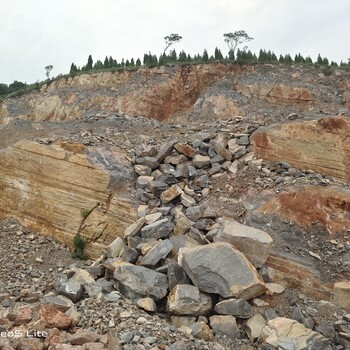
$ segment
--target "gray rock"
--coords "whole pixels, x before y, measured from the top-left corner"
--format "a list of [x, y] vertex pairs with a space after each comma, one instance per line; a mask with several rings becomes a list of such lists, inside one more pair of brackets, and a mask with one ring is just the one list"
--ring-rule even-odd
[[125, 246], [122, 255], [121, 253], [121, 258], [125, 261], [127, 262], [134, 263], [138, 260], [139, 255], [140, 255], [136, 249], [126, 246]]
[[136, 181], [136, 188], [138, 188], [145, 189], [150, 182], [154, 180], [154, 177], [152, 176], [139, 176]]
[[173, 247], [173, 245], [168, 238], [167, 240], [160, 241], [152, 248], [151, 248], [145, 256], [141, 259], [140, 264], [140, 265], [144, 266], [153, 267], [162, 259], [163, 259], [169, 254]]
[[242, 253], [237, 250], [229, 243], [213, 243], [208, 245], [191, 248], [180, 248], [178, 261], [192, 281], [194, 285], [204, 292], [218, 294], [226, 298], [233, 297], [247, 300], [256, 297], [267, 290], [261, 278], [255, 269], [244, 256]]
[[201, 206], [194, 206], [186, 209], [186, 217], [192, 221], [196, 221], [200, 219], [202, 217], [204, 210], [205, 209]]
[[194, 167], [200, 169], [208, 167], [210, 164], [210, 158], [209, 156], [205, 156], [198, 154], [193, 158], [192, 163]]
[[42, 304], [51, 304], [55, 306], [55, 308], [59, 310], [60, 311], [65, 312], [69, 309], [74, 306], [74, 303], [68, 298], [62, 295], [53, 295], [51, 296], [46, 296], [39, 302]]
[[160, 163], [164, 160], [166, 156], [170, 155], [174, 148], [174, 146], [177, 142], [177, 140], [172, 140], [166, 143], [167, 144], [162, 145], [157, 154], [156, 157], [157, 162]]
[[184, 206], [188, 208], [189, 207], [191, 207], [196, 205], [196, 200], [192, 197], [184, 193], [182, 193], [181, 196], [181, 202]]
[[146, 186], [146, 190], [154, 195], [159, 197], [163, 191], [164, 191], [169, 187], [168, 184], [163, 181], [157, 180], [156, 181], [152, 181], [147, 184]]
[[214, 337], [214, 336], [213, 332], [207, 324], [202, 321], [199, 321], [191, 325], [192, 334], [194, 338], [201, 339], [207, 342], [208, 341], [212, 341]]
[[57, 294], [62, 295], [66, 297], [75, 303], [77, 302], [83, 297], [84, 293], [84, 288], [82, 283], [70, 281], [67, 278], [60, 276], [56, 279], [54, 286], [54, 288], [57, 293]]
[[245, 327], [247, 335], [251, 341], [256, 341], [260, 336], [264, 327], [265, 327], [266, 323], [266, 322], [263, 316], [259, 314], [256, 314], [248, 320]]
[[334, 341], [336, 337], [336, 334], [334, 326], [328, 322], [324, 320], [321, 320], [318, 325], [315, 329], [315, 331], [319, 332], [321, 334], [325, 337], [330, 339]]
[[166, 218], [159, 220], [149, 225], [145, 226], [141, 229], [141, 234], [144, 239], [153, 238], [158, 239], [167, 237], [169, 234], [173, 229], [175, 225], [172, 223]]
[[125, 246], [123, 239], [121, 237], [117, 237], [107, 248], [107, 257], [110, 258], [119, 257]]
[[234, 316], [227, 315], [223, 316], [216, 315], [210, 317], [210, 325], [213, 330], [215, 335], [225, 335], [231, 339], [235, 339], [239, 337], [240, 335], [240, 331], [237, 325], [236, 320]]
[[210, 296], [200, 292], [198, 288], [192, 285], [179, 284], [173, 288], [169, 294], [167, 300], [167, 310], [171, 313], [178, 315], [195, 315], [195, 316], [208, 314], [211, 310], [212, 306], [212, 301]]
[[233, 245], [246, 256], [247, 259], [256, 267], [260, 267], [264, 264], [268, 257], [271, 247], [273, 241], [270, 235], [258, 229], [241, 224], [239, 222], [232, 220], [224, 220], [221, 229], [219, 229], [218, 234], [214, 238], [214, 242], [227, 242]]
[[249, 137], [249, 135], [244, 135], [240, 136], [240, 137], [236, 139], [236, 144], [238, 145], [242, 145], [246, 146], [250, 144]]
[[169, 290], [172, 290], [176, 285], [181, 284], [190, 284], [191, 281], [185, 272], [182, 267], [175, 262], [171, 262], [167, 264], [167, 270], [168, 282]]
[[190, 165], [188, 167], [188, 176], [191, 178], [195, 177], [196, 175], [197, 177], [198, 172], [196, 168], [194, 166]]
[[237, 318], [250, 318], [253, 314], [253, 309], [250, 304], [246, 301], [242, 299], [228, 299], [220, 302], [216, 304], [214, 309], [218, 314], [235, 316]]
[[159, 164], [156, 158], [152, 157], [142, 157], [140, 158], [136, 158], [136, 164], [138, 164], [146, 166], [152, 169], [153, 170], [158, 168]]
[[99, 285], [97, 286], [101, 287], [102, 293], [109, 293], [113, 291], [114, 289], [113, 287], [114, 283], [112, 281], [108, 280], [105, 278], [101, 278], [94, 282], [94, 284]]
[[124, 233], [124, 237], [131, 237], [137, 235], [140, 231], [144, 224], [145, 224], [146, 220], [143, 216], [136, 221], [125, 229]]
[[154, 298], [158, 300], [166, 296], [168, 285], [167, 276], [144, 267], [130, 264], [120, 259], [115, 265], [114, 278], [117, 281], [121, 291], [128, 295], [137, 296], [146, 296]]

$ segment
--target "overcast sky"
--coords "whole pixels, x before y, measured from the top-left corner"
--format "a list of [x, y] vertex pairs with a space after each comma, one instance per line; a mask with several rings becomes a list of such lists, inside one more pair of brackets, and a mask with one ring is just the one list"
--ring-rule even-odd
[[170, 0], [0, 0], [0, 83], [10, 83], [17, 80], [29, 83], [46, 79], [44, 66], [53, 65], [52, 76], [68, 73], [72, 62], [79, 66], [86, 64], [88, 55], [92, 55], [94, 61], [111, 55], [119, 61], [123, 58], [143, 59], [143, 53], [150, 51], [158, 55], [164, 48], [164, 36], [175, 32], [183, 37], [183, 41], [175, 46], [177, 52], [183, 49], [189, 54], [202, 53], [205, 47], [211, 55], [217, 45], [225, 55], [228, 50], [222, 34], [242, 29], [255, 39], [247, 47], [258, 54], [260, 48], [271, 49], [277, 54], [289, 53], [293, 56], [299, 52], [304, 56], [310, 55], [314, 60], [318, 53], [335, 61], [346, 61], [350, 56], [350, 0]]

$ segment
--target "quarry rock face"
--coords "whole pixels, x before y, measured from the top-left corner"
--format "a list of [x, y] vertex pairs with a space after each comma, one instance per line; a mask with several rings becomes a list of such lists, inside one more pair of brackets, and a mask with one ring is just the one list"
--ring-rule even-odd
[[316, 120], [291, 123], [259, 129], [252, 135], [251, 140], [254, 146], [257, 157], [266, 160], [272, 161], [287, 162], [292, 166], [301, 169], [310, 169], [319, 173], [332, 176], [345, 180], [350, 180], [350, 173], [349, 169], [350, 165], [350, 141], [349, 137], [350, 131], [350, 120], [346, 117], [338, 116], [340, 117], [329, 117]]
[[87, 252], [90, 256], [95, 257], [118, 236], [122, 236], [125, 229], [137, 218], [135, 209], [130, 198], [125, 190], [134, 173], [120, 151], [112, 151], [104, 150], [104, 159], [101, 149], [79, 145], [62, 143], [48, 146], [34, 142], [23, 140], [10, 147], [0, 150], [0, 217], [12, 216], [16, 217], [33, 230], [52, 237], [56, 240], [72, 248], [73, 237], [79, 232], [88, 241]]
[[[349, 109], [349, 93], [343, 83], [343, 72], [338, 78], [323, 77], [324, 84], [319, 84], [315, 76], [318, 72], [309, 67], [293, 66], [287, 68], [274, 65], [248, 65], [215, 63], [211, 64], [153, 67], [144, 67], [140, 69], [98, 72], [60, 78], [42, 86], [40, 93], [36, 91], [16, 99], [10, 99], [0, 104], [0, 124], [7, 124], [14, 118], [37, 122], [81, 119], [92, 113], [118, 113], [160, 120], [181, 120], [209, 118], [225, 119], [237, 116], [245, 117], [254, 114], [262, 114], [267, 111], [272, 114], [285, 108], [286, 115], [292, 109], [298, 112], [312, 112], [322, 110], [336, 115], [345, 109]], [[344, 98], [340, 101], [334, 92], [336, 88]]]

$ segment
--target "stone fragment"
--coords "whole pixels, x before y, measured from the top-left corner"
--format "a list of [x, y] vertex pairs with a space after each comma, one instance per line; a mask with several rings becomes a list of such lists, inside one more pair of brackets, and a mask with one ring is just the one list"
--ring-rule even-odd
[[194, 206], [186, 209], [186, 217], [188, 217], [190, 221], [195, 221], [199, 220], [202, 216], [204, 211], [204, 207], [200, 206]]
[[77, 326], [82, 316], [80, 312], [79, 313], [75, 307], [72, 307], [66, 311], [65, 314], [67, 316], [72, 320], [72, 326]]
[[141, 235], [144, 239], [153, 238], [158, 239], [167, 237], [169, 234], [173, 229], [175, 225], [172, 223], [166, 218], [159, 220], [149, 225], [145, 226], [141, 229]]
[[125, 246], [123, 251], [121, 255], [121, 258], [125, 261], [131, 263], [136, 263], [139, 257], [139, 254], [137, 250], [133, 248], [126, 246]]
[[172, 155], [168, 156], [164, 159], [164, 163], [167, 164], [178, 165], [180, 164], [188, 161], [188, 159], [185, 155], [179, 154], [181, 155]]
[[285, 292], [285, 287], [283, 285], [275, 283], [267, 283], [265, 284], [268, 290], [271, 294], [283, 294], [281, 293]]
[[249, 145], [250, 141], [249, 140], [249, 135], [242, 135], [236, 139], [236, 143], [237, 145], [241, 145], [245, 146]]
[[278, 317], [268, 322], [268, 325], [263, 328], [260, 338], [261, 341], [273, 347], [287, 350], [291, 349], [306, 350], [312, 349], [323, 350], [332, 350], [331, 341], [326, 339], [319, 333], [305, 327], [305, 326], [294, 320], [282, 317]]
[[231, 161], [232, 157], [232, 156], [231, 152], [227, 149], [224, 147], [227, 147], [222, 145], [218, 142], [215, 142], [213, 146], [214, 151], [215, 149], [216, 154], [221, 156], [226, 160]]
[[27, 307], [21, 307], [23, 308], [16, 309], [15, 312], [15, 318], [13, 322], [14, 326], [18, 326], [23, 325], [31, 321], [33, 314], [32, 309], [31, 309]]
[[82, 284], [78, 282], [69, 281], [61, 276], [56, 279], [56, 281], [54, 287], [57, 293], [57, 294], [62, 295], [68, 298], [75, 303], [77, 302], [83, 297], [84, 293], [84, 288]]
[[173, 185], [166, 190], [162, 192], [160, 198], [162, 202], [162, 203], [166, 204], [170, 202], [174, 199], [179, 196], [184, 192], [182, 190], [177, 184]]
[[172, 251], [174, 255], [178, 255], [180, 249], [184, 247], [193, 248], [191, 247], [196, 247], [200, 245], [197, 241], [190, 237], [186, 234], [187, 235], [173, 235], [169, 238], [173, 245], [173, 251]]
[[157, 311], [157, 307], [156, 304], [152, 298], [146, 297], [148, 298], [142, 298], [137, 301], [137, 306], [142, 309], [149, 312], [155, 312]]
[[208, 314], [212, 307], [212, 301], [210, 296], [200, 292], [198, 288], [192, 285], [179, 284], [173, 288], [169, 294], [167, 300], [167, 309], [170, 313], [178, 315], [195, 315], [195, 316]]
[[125, 238], [137, 235], [140, 231], [144, 224], [145, 224], [146, 220], [143, 216], [136, 221], [125, 229], [124, 234], [124, 236]]
[[264, 327], [265, 327], [266, 323], [266, 322], [264, 318], [261, 314], [257, 314], [250, 318], [249, 318], [245, 326], [245, 329], [248, 336], [251, 341], [255, 342], [260, 336]]
[[138, 164], [146, 166], [154, 170], [158, 168], [159, 164], [156, 158], [152, 157], [142, 157], [140, 158], [136, 158], [136, 164]]
[[69, 309], [74, 306], [74, 303], [68, 298], [62, 295], [53, 295], [49, 296], [45, 296], [40, 302], [42, 304], [50, 304], [60, 311], [65, 312]]
[[153, 267], [162, 259], [163, 259], [169, 254], [173, 247], [173, 245], [169, 239], [159, 241], [156, 245], [151, 248], [145, 256], [141, 259], [140, 264], [140, 265], [149, 267]]
[[191, 282], [189, 278], [186, 274], [182, 267], [172, 260], [171, 262], [167, 264], [167, 270], [168, 282], [169, 290], [172, 290], [176, 285], [181, 284], [190, 284], [190, 281]]
[[211, 341], [214, 339], [214, 335], [213, 332], [207, 324], [202, 321], [199, 321], [191, 325], [192, 334], [194, 338], [201, 339], [205, 341]]
[[270, 235], [261, 230], [241, 224], [239, 222], [232, 220], [224, 220], [221, 228], [214, 239], [214, 242], [227, 242], [233, 245], [246, 256], [247, 259], [256, 267], [260, 267], [264, 264], [268, 257], [273, 240]]
[[153, 297], [158, 300], [166, 296], [167, 292], [168, 283], [166, 275], [159, 273], [147, 268], [130, 264], [119, 259], [115, 265], [114, 278], [118, 283], [123, 294], [135, 296], [144, 296]]
[[196, 204], [196, 200], [192, 197], [191, 196], [184, 193], [182, 193], [181, 196], [181, 202], [184, 206], [188, 208], [189, 207], [195, 206]]
[[190, 146], [191, 145], [181, 143], [177, 143], [174, 147], [175, 147], [176, 151], [186, 156], [186, 157], [193, 158], [196, 154], [196, 153], [195, 149]]
[[230, 315], [221, 316], [217, 315], [215, 315], [210, 317], [210, 325], [213, 330], [215, 335], [217, 334], [220, 335], [225, 335], [231, 339], [235, 339], [239, 337], [240, 335], [240, 331], [237, 325], [235, 317]]
[[236, 175], [238, 173], [239, 167], [238, 169], [239, 165], [239, 161], [235, 160], [230, 166], [228, 169], [228, 171], [232, 173], [234, 175]]
[[350, 281], [341, 281], [343, 282], [338, 282], [334, 284], [331, 302], [341, 307], [347, 311], [348, 312], [350, 312]]
[[153, 146], [149, 145], [151, 146], [147, 146], [144, 150], [142, 150], [138, 156], [141, 157], [155, 157], [157, 154], [157, 149]]
[[165, 191], [170, 186], [163, 181], [157, 180], [155, 181], [151, 181], [147, 184], [145, 188], [146, 190], [147, 191], [151, 193], [157, 197], [159, 197], [163, 191]]
[[93, 343], [99, 340], [99, 336], [97, 333], [87, 330], [83, 329], [79, 329], [74, 333], [69, 335], [67, 340], [70, 344], [75, 345], [83, 345], [87, 343]]
[[253, 310], [251, 306], [247, 301], [240, 299], [228, 299], [220, 302], [216, 304], [214, 309], [218, 314], [225, 315], [231, 315], [236, 317], [237, 318], [243, 318], [243, 319], [251, 317], [253, 314]]
[[170, 140], [170, 141], [162, 145], [158, 152], [156, 156], [156, 159], [158, 162], [159, 163], [163, 162], [166, 156], [170, 155], [173, 150], [174, 146], [177, 142], [176, 140]]
[[118, 257], [121, 253], [125, 246], [125, 244], [122, 238], [121, 237], [117, 237], [107, 248], [107, 257], [110, 258]]
[[193, 158], [192, 163], [195, 168], [202, 169], [208, 167], [210, 164], [210, 158], [209, 156], [205, 156], [198, 154]]
[[135, 172], [140, 176], [150, 176], [152, 172], [152, 169], [149, 167], [145, 165], [138, 164], [134, 166], [134, 168]]
[[180, 209], [176, 208], [175, 211], [175, 220], [174, 235], [182, 235], [186, 233], [190, 228], [193, 224], [182, 212]]
[[154, 179], [154, 177], [152, 176], [139, 176], [136, 181], [136, 187], [138, 188], [145, 189], [149, 183], [153, 181]]
[[148, 225], [154, 223], [156, 221], [160, 220], [162, 218], [163, 214], [159, 212], [157, 212], [155, 213], [149, 214], [145, 216], [147, 226]]
[[237, 250], [229, 243], [213, 243], [208, 245], [191, 248], [180, 248], [178, 261], [192, 281], [194, 285], [204, 292], [218, 294], [226, 298], [233, 297], [247, 300], [258, 296], [266, 291], [266, 287], [255, 269], [249, 262], [242, 253]]
[[66, 329], [71, 325], [72, 321], [71, 319], [62, 312], [57, 309], [52, 305], [48, 304], [43, 304], [39, 306], [39, 313], [40, 317], [44, 320], [47, 328], [51, 328]]

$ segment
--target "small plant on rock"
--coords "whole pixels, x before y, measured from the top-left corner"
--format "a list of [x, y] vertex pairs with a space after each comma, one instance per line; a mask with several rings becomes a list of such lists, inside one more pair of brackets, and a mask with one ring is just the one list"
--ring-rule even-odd
[[80, 234], [76, 234], [73, 239], [74, 250], [73, 255], [74, 257], [79, 259], [82, 260], [86, 260], [87, 258], [87, 257], [84, 251], [85, 250], [86, 240]]

